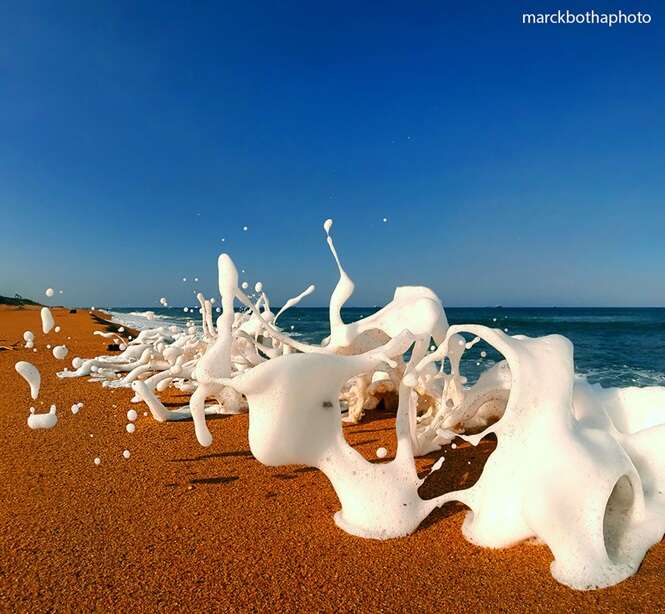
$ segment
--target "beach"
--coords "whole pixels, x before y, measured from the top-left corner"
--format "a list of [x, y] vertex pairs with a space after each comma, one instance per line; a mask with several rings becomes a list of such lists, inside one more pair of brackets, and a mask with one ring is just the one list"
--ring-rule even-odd
[[[477, 610], [482, 611], [659, 611], [665, 598], [661, 572], [665, 563], [665, 548], [661, 542], [649, 551], [636, 575], [608, 589], [578, 593], [556, 582], [548, 571], [552, 555], [545, 545], [524, 544], [503, 550], [482, 549], [465, 541], [461, 530], [465, 509], [459, 504], [448, 505], [432, 514], [412, 536], [383, 542], [350, 536], [334, 525], [333, 516], [340, 504], [323, 473], [303, 466], [268, 468], [252, 458], [247, 439], [248, 415], [220, 416], [207, 421], [215, 441], [209, 449], [197, 444], [191, 421], [159, 423], [144, 415], [145, 405], [130, 403], [130, 389], [109, 389], [83, 378], [60, 381], [56, 376], [75, 356], [90, 357], [105, 353], [109, 340], [93, 335], [93, 330], [107, 330], [107, 324], [86, 310], [51, 309], [61, 332], [42, 335], [38, 309], [0, 309], [0, 345], [12, 348], [0, 352], [3, 497], [0, 502], [0, 610], [5, 611], [83, 610], [110, 611], [265, 611], [348, 612]], [[474, 483], [494, 445], [485, 441], [476, 449], [458, 439], [456, 449], [445, 445], [443, 467], [424, 485], [421, 495], [428, 497]], [[389, 461], [395, 449], [394, 415], [379, 411], [369, 413], [360, 424], [343, 428], [348, 441], [368, 459], [375, 459], [375, 449], [386, 446]], [[38, 401], [31, 401], [27, 385], [13, 369], [18, 360], [31, 361], [41, 372], [42, 386]], [[43, 412], [56, 403], [59, 421], [52, 430], [32, 431], [26, 425], [30, 405]], [[56, 360], [45, 344], [66, 343], [70, 351], [65, 360]], [[170, 408], [186, 404], [189, 396], [172, 391], [162, 397]], [[425, 476], [441, 452], [417, 459], [418, 471]], [[135, 433], [126, 432], [127, 411], [133, 407], [140, 413]], [[25, 330], [33, 330], [37, 352], [22, 348]], [[79, 401], [85, 405], [75, 416], [69, 408]]]

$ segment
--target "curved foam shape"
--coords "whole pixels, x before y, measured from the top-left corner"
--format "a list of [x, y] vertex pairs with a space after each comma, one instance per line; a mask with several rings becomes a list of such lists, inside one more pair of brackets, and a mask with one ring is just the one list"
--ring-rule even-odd
[[40, 371], [32, 364], [26, 361], [20, 361], [15, 364], [15, 369], [26, 381], [30, 387], [31, 397], [34, 401], [38, 398], [41, 381]]
[[[439, 503], [440, 499], [425, 501], [418, 496], [417, 490], [422, 482], [417, 476], [411, 447], [408, 419], [411, 392], [404, 385], [400, 391], [400, 405], [397, 418], [398, 448], [395, 459], [389, 463], [374, 464], [367, 461], [345, 441], [342, 431], [338, 398], [342, 386], [351, 377], [359, 372], [381, 365], [387, 355], [393, 354], [398, 350], [394, 347], [355, 356], [342, 356], [331, 354], [300, 354], [283, 356], [266, 362], [226, 383], [247, 396], [249, 407], [249, 443], [253, 455], [265, 465], [302, 464], [320, 468], [331, 482], [343, 508], [335, 514], [335, 523], [347, 532], [363, 537], [382, 539], [404, 536], [412, 532]], [[405, 351], [405, 338], [397, 338], [390, 343]], [[406, 346], [413, 340], [409, 336]]]
[[[463, 527], [464, 536], [474, 544], [501, 549], [534, 536], [549, 545], [555, 559], [550, 568], [556, 580], [578, 590], [614, 585], [635, 572], [648, 548], [661, 539], [665, 529], [664, 496], [652, 488], [645, 488], [635, 460], [642, 459], [643, 474], [661, 485], [665, 485], [665, 472], [645, 471], [644, 466], [665, 469], [665, 452], [659, 452], [654, 441], [664, 442], [665, 429], [657, 426], [651, 434], [624, 436], [616, 430], [603, 410], [601, 398], [595, 398], [593, 388], [585, 384], [575, 385], [572, 344], [564, 337], [553, 335], [540, 338], [510, 337], [498, 330], [469, 325], [451, 327], [447, 340], [455, 333], [468, 332], [484, 339], [505, 356], [512, 375], [510, 396], [502, 419], [481, 433], [467, 438], [475, 444], [488, 433], [495, 433], [499, 442], [474, 487], [447, 495], [471, 507]], [[447, 342], [436, 352], [428, 356], [418, 367], [445, 355]], [[642, 458], [646, 450], [652, 452], [648, 460]], [[589, 413], [601, 418], [584, 419]]]

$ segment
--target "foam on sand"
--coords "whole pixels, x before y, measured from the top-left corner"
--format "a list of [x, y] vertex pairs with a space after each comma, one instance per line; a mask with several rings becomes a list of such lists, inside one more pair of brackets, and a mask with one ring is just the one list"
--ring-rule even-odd
[[[497, 329], [468, 325], [451, 327], [444, 344], [420, 363], [415, 371], [446, 355], [446, 346], [457, 333], [467, 332], [480, 337], [505, 355], [511, 376], [510, 392], [502, 419], [478, 434], [466, 437], [473, 445], [492, 432], [499, 442], [494, 453], [490, 456], [477, 483], [472, 488], [447, 495], [471, 507], [463, 528], [466, 539], [479, 545], [500, 549], [536, 536], [549, 546], [555, 558], [551, 568], [554, 578], [573, 588], [584, 589], [610, 586], [635, 573], [648, 548], [661, 539], [665, 530], [665, 397], [665, 389], [651, 390], [648, 405], [630, 395], [619, 398], [574, 376], [572, 343], [562, 336], [552, 335], [540, 338], [511, 337]], [[634, 414], [641, 416], [632, 433], [619, 430], [621, 416]], [[614, 422], [608, 408], [616, 414]]]
[[61, 360], [63, 359], [67, 356], [68, 352], [68, 348], [64, 345], [59, 345], [54, 347], [52, 351], [53, 355], [56, 359]]
[[42, 307], [40, 314], [41, 314], [42, 330], [44, 334], [48, 334], [52, 330], [55, 325], [55, 322], [52, 313], [48, 307]]
[[27, 420], [28, 428], [35, 429], [48, 429], [52, 428], [57, 424], [58, 420], [56, 413], [56, 405], [51, 405], [48, 413], [38, 414], [33, 406], [30, 409], [30, 413]]
[[32, 364], [26, 361], [20, 361], [15, 364], [15, 369], [26, 381], [30, 387], [31, 398], [34, 400], [38, 399], [41, 381], [40, 371]]
[[[324, 222], [325, 238], [340, 277], [329, 301], [330, 336], [320, 345], [301, 343], [276, 324], [281, 314], [314, 291], [313, 284], [274, 314], [264, 284], [257, 281], [251, 298], [246, 294], [231, 256], [223, 252], [217, 261], [222, 314], [213, 321], [213, 300], [197, 292], [201, 318], [200, 329], [190, 321], [184, 329], [154, 324], [126, 343], [120, 354], [71, 361], [75, 371], [61, 371], [59, 378], [89, 377], [107, 388], [132, 388], [134, 404], [144, 402], [158, 422], [192, 418], [197, 442], [206, 447], [214, 442], [205, 417], [213, 414], [249, 411], [249, 446], [256, 459], [266, 465], [303, 464], [318, 468], [328, 477], [341, 503], [334, 522], [346, 532], [367, 538], [384, 539], [409, 535], [435, 507], [457, 500], [470, 507], [463, 529], [466, 539], [482, 547], [503, 548], [534, 537], [547, 544], [555, 558], [550, 571], [559, 582], [580, 590], [613, 585], [636, 572], [648, 548], [663, 537], [665, 522], [665, 388], [601, 389], [575, 374], [572, 343], [560, 336], [529, 338], [478, 325], [449, 326], [441, 300], [430, 288], [415, 286], [396, 287], [392, 300], [373, 315], [350, 323], [343, 320], [342, 313], [356, 286], [344, 267], [331, 235], [332, 219]], [[492, 433], [499, 442], [474, 486], [425, 501], [420, 496], [414, 456], [427, 454], [461, 436], [474, 445]], [[370, 463], [345, 442], [341, 421], [357, 422], [378, 405], [396, 408], [397, 447], [392, 461]], [[461, 370], [462, 355], [483, 340], [506, 358], [486, 369], [474, 385], [469, 385]], [[190, 395], [189, 404], [174, 410], [165, 408], [158, 395], [171, 387]], [[136, 412], [130, 410], [126, 430], [133, 433]], [[431, 470], [446, 470], [441, 457]], [[387, 450], [379, 447], [375, 456], [386, 459]], [[235, 311], [236, 299], [244, 308]]]

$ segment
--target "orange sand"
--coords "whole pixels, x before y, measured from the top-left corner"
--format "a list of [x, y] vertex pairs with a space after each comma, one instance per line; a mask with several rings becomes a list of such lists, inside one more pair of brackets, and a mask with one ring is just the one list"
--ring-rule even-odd
[[[59, 381], [54, 375], [76, 356], [90, 357], [104, 352], [108, 341], [91, 334], [105, 325], [84, 312], [53, 311], [62, 332], [42, 336], [38, 310], [0, 310], [0, 345], [18, 348], [0, 352], [0, 418], [2, 493], [0, 500], [0, 611], [90, 610], [103, 611], [287, 611], [291, 612], [486, 611], [663, 611], [665, 607], [665, 546], [653, 547], [636, 576], [611, 589], [579, 593], [557, 584], [549, 575], [550, 552], [546, 547], [526, 544], [500, 551], [482, 549], [465, 542], [460, 530], [464, 512], [453, 504], [433, 514], [413, 536], [381, 543], [349, 536], [334, 526], [332, 515], [339, 507], [331, 487], [321, 472], [302, 467], [267, 468], [253, 459], [247, 444], [247, 415], [209, 420], [214, 442], [208, 450], [198, 446], [190, 422], [161, 424], [143, 416], [144, 406], [136, 406], [140, 416], [134, 435], [124, 430], [131, 391], [107, 389], [82, 379]], [[423, 487], [425, 497], [474, 481], [493, 446], [490, 441], [476, 450], [463, 444], [456, 451], [446, 447], [444, 467]], [[394, 451], [393, 419], [387, 414], [375, 411], [359, 426], [345, 427], [347, 438], [369, 459], [380, 445]], [[31, 404], [43, 412], [52, 402], [58, 405], [59, 424], [51, 431], [31, 431], [25, 422]], [[32, 361], [42, 372], [40, 400], [31, 402], [27, 385], [12, 368], [19, 359]], [[44, 345], [64, 343], [71, 349], [66, 361], [56, 361]], [[38, 353], [22, 349], [22, 332], [34, 331]], [[419, 471], [427, 472], [437, 455], [418, 460]], [[86, 404], [75, 417], [68, 408], [79, 400]], [[186, 397], [172, 397], [173, 404], [185, 404]], [[129, 461], [121, 457], [125, 447], [132, 452]], [[99, 468], [92, 463], [97, 455], [103, 460]]]

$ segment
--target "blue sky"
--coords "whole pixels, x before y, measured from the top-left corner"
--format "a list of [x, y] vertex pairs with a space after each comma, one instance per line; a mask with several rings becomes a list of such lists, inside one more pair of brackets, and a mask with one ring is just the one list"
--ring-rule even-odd
[[[262, 280], [276, 304], [314, 282], [318, 289], [307, 305], [325, 305], [337, 274], [323, 239], [322, 221], [332, 216], [338, 250], [357, 287], [352, 303], [361, 306], [387, 302], [397, 284], [431, 285], [448, 305], [665, 305], [665, 10], [656, 2], [607, 3], [439, 2], [427, 3], [289, 2], [182, 3], [158, 2], [2, 3], [0, 16], [0, 292], [43, 298], [44, 287], [63, 288], [69, 304], [156, 306], [163, 295], [173, 304], [191, 304], [193, 285], [181, 281], [198, 275], [202, 291], [215, 290], [217, 254], [226, 248], [250, 282]], [[540, 8], [649, 10], [653, 22], [646, 26], [523, 26], [521, 13]]]

